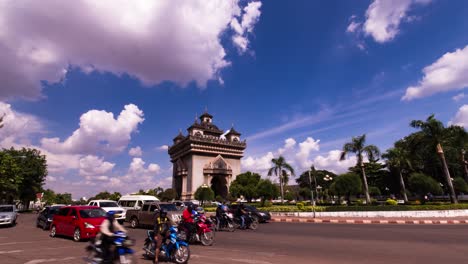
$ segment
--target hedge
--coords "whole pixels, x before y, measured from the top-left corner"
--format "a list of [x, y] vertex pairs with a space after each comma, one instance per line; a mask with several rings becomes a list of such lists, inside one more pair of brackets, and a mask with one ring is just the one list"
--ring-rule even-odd
[[[468, 209], [468, 204], [448, 204], [446, 205], [395, 205], [373, 206], [316, 206], [315, 209], [316, 212], [329, 212], [352, 211], [402, 211], [425, 210], [451, 210]], [[299, 210], [297, 206], [273, 206], [269, 207], [260, 207], [257, 209], [272, 212], [312, 212], [312, 206], [305, 206], [303, 210]]]

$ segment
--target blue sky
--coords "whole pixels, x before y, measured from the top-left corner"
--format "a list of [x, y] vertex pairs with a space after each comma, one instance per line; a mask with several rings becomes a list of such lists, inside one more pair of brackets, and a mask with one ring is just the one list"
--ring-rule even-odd
[[0, 130], [0, 146], [7, 148], [27, 146], [39, 148], [49, 158], [49, 174], [46, 186], [61, 192], [72, 192], [74, 197], [87, 196], [104, 189], [126, 193], [158, 186], [170, 187], [171, 166], [165, 146], [170, 145], [180, 128], [183, 132], [206, 109], [213, 115], [215, 124], [226, 131], [233, 124], [248, 144], [241, 168], [265, 174], [272, 158], [282, 154], [300, 173], [313, 164], [319, 168], [342, 172], [356, 161], [351, 157], [342, 163], [337, 160], [342, 145], [352, 137], [366, 133], [368, 142], [386, 150], [396, 140], [413, 131], [408, 124], [412, 119], [424, 119], [433, 112], [442, 122], [468, 126], [468, 107], [463, 89], [468, 86], [468, 3], [464, 1], [411, 0], [391, 1], [293, 1], [287, 5], [280, 1], [186, 1], [176, 6], [172, 1], [142, 1], [137, 4], [115, 1], [62, 3], [26, 1], [26, 7], [7, 1], [0, 3], [0, 111], [5, 113], [5, 127]]

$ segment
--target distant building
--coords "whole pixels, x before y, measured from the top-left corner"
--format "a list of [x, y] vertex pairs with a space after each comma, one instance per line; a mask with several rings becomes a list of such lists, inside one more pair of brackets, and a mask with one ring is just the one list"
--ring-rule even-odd
[[173, 145], [169, 147], [168, 151], [173, 165], [173, 175], [172, 186], [176, 191], [179, 197], [184, 200], [193, 199], [196, 189], [204, 184], [211, 187], [215, 193], [215, 196], [219, 195], [223, 197], [227, 196], [230, 184], [240, 172], [240, 162], [246, 147], [246, 141], [240, 138], [241, 134], [232, 127], [226, 134], [212, 123], [213, 116], [205, 112], [187, 130], [189, 135], [185, 135], [180, 132], [173, 140]]

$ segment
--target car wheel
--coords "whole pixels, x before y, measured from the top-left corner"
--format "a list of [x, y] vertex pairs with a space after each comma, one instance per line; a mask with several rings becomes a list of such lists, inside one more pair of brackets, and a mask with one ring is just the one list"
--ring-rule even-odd
[[42, 227], [42, 228], [44, 231], [48, 229], [49, 228], [49, 224], [48, 223], [44, 223]]
[[73, 235], [73, 239], [75, 242], [79, 242], [81, 239], [81, 232], [79, 228], [76, 228]]
[[51, 237], [55, 237], [56, 235], [56, 226], [52, 226], [50, 231], [50, 235]]
[[132, 228], [134, 229], [137, 228], [139, 223], [138, 224], [138, 219], [136, 218], [132, 218], [131, 223], [130, 223]]

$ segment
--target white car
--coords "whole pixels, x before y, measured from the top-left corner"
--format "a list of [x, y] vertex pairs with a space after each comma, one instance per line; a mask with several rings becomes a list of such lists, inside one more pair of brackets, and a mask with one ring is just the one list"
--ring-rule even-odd
[[96, 206], [100, 207], [107, 212], [112, 211], [116, 212], [115, 213], [115, 218], [119, 223], [123, 223], [126, 217], [126, 209], [123, 208], [118, 205], [116, 201], [110, 200], [92, 200], [87, 204], [90, 206]]
[[17, 215], [17, 210], [15, 206], [16, 205], [0, 205], [0, 225], [7, 225], [12, 226], [16, 225]]

